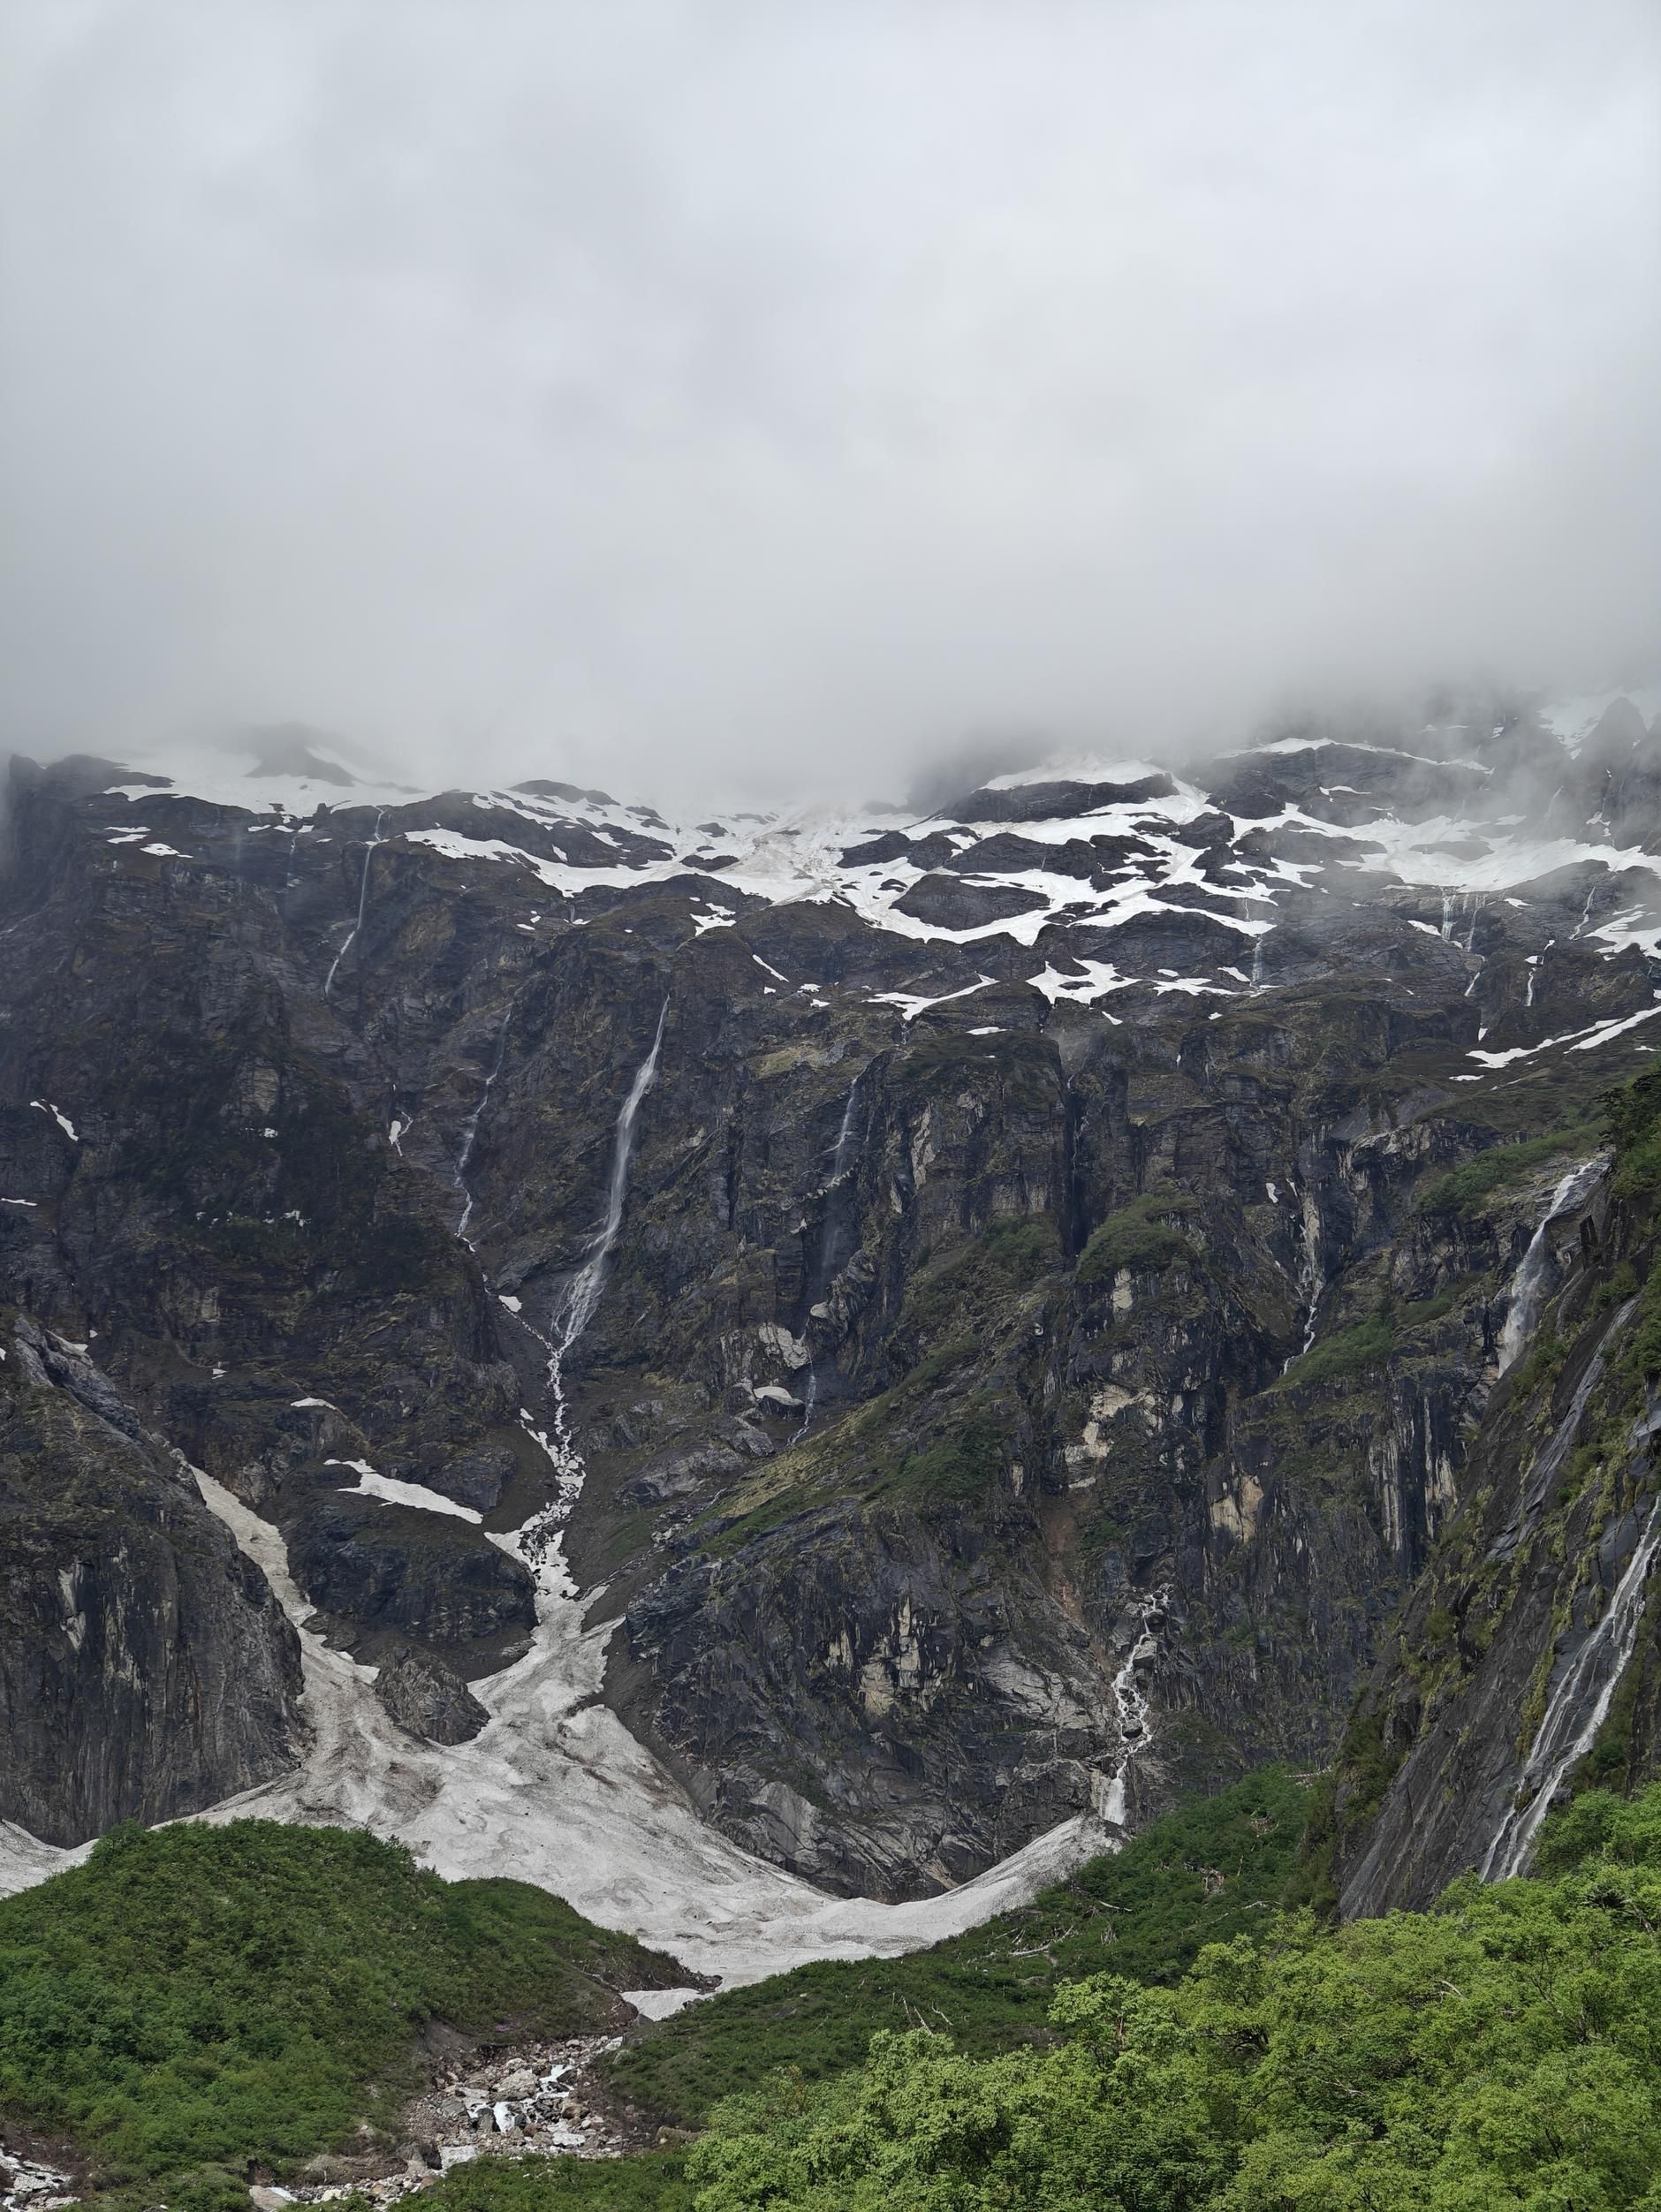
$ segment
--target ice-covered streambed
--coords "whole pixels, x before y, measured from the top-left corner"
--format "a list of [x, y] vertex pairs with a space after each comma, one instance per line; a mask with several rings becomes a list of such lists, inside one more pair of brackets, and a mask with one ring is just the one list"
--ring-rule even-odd
[[[592, 1600], [578, 1597], [555, 1539], [537, 1564], [539, 1623], [531, 1650], [518, 1663], [474, 1688], [492, 1718], [473, 1742], [448, 1747], [416, 1740], [396, 1727], [372, 1691], [374, 1673], [305, 1628], [312, 1610], [292, 1580], [282, 1536], [208, 1475], [197, 1475], [204, 1497], [261, 1568], [300, 1632], [311, 1748], [297, 1770], [201, 1814], [210, 1822], [247, 1816], [363, 1826], [406, 1845], [446, 1878], [507, 1875], [549, 1888], [595, 1921], [668, 1951], [691, 1969], [732, 1983], [753, 1981], [811, 1959], [899, 1954], [960, 1931], [1026, 1898], [1110, 1840], [1106, 1831], [1081, 1818], [1066, 1822], [972, 1882], [936, 1898], [899, 1905], [829, 1898], [807, 1882], [747, 1853], [703, 1822], [679, 1789], [600, 1698], [609, 1627], [584, 1627]], [[85, 1849], [58, 1852], [0, 1823], [0, 1891], [25, 1887], [85, 1855]], [[663, 1992], [642, 1992], [642, 2010], [666, 2011]]]

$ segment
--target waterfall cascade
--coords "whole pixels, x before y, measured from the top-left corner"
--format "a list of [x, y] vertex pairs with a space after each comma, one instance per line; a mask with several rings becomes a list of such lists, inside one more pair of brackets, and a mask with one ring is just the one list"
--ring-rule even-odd
[[385, 810], [379, 810], [376, 815], [375, 829], [365, 852], [360, 881], [359, 903], [354, 924], [338, 952], [326, 977], [322, 996], [326, 1001], [330, 996], [337, 973], [361, 929], [365, 915], [373, 852], [383, 840], [381, 831]]
[[833, 1149], [830, 1185], [838, 1183], [846, 1171], [848, 1152], [851, 1143], [861, 1078], [856, 1073], [848, 1092]]
[[554, 1311], [553, 1329], [561, 1357], [571, 1350], [593, 1317], [603, 1289], [607, 1268], [622, 1224], [629, 1170], [640, 1109], [656, 1078], [668, 1006], [666, 998], [659, 1015], [650, 1049], [636, 1072], [618, 1117], [604, 1218], [578, 1269], [568, 1281]]
[[[823, 1189], [826, 1202], [821, 1227], [819, 1271], [821, 1281], [827, 1285], [836, 1262], [835, 1226], [829, 1201], [830, 1193], [840, 1186], [849, 1171], [853, 1145], [853, 1132], [861, 1079], [857, 1073], [850, 1085], [831, 1152], [830, 1172]], [[806, 1436], [811, 1425], [817, 1400], [816, 1358], [809, 1362], [805, 1390], [804, 1418], [791, 1440], [793, 1445]]]
[[1479, 1870], [1484, 1880], [1506, 1880], [1523, 1872], [1536, 1837], [1559, 1788], [1595, 1742], [1635, 1644], [1645, 1610], [1647, 1579], [1661, 1542], [1661, 1498], [1652, 1504], [1646, 1526], [1603, 1613], [1556, 1684], [1522, 1769], [1518, 1795], [1528, 1792], [1526, 1805], [1509, 1807]]
[[1324, 1287], [1323, 1256], [1323, 1231], [1317, 1193], [1307, 1186], [1301, 1195], [1301, 1223], [1303, 1234], [1304, 1254], [1300, 1273], [1300, 1291], [1306, 1307], [1306, 1330], [1301, 1352], [1308, 1353], [1316, 1340], [1317, 1310]]
[[1119, 1767], [1100, 1797], [1098, 1808], [1104, 1819], [1122, 1828], [1126, 1825], [1127, 1779], [1130, 1767], [1150, 1746], [1154, 1739], [1149, 1723], [1149, 1699], [1140, 1676], [1150, 1665], [1157, 1649], [1156, 1629], [1164, 1624], [1170, 1592], [1161, 1589], [1138, 1600], [1141, 1625], [1130, 1650], [1113, 1679], [1112, 1689], [1119, 1718], [1122, 1749]]
[[1601, 1154], [1567, 1171], [1558, 1184], [1514, 1276], [1498, 1349], [1498, 1370], [1502, 1375], [1514, 1363], [1535, 1327], [1545, 1293], [1547, 1275], [1551, 1263], [1548, 1236], [1553, 1225], [1582, 1206], [1608, 1165], [1608, 1155]]
[[1509, 1555], [1516, 1547], [1524, 1530], [1537, 1519], [1576, 1440], [1587, 1406], [1604, 1374], [1609, 1348], [1634, 1311], [1635, 1301], [1629, 1300], [1613, 1314], [1581, 1379], [1566, 1414], [1529, 1471], [1527, 1486], [1510, 1518], [1485, 1555], [1490, 1563]]

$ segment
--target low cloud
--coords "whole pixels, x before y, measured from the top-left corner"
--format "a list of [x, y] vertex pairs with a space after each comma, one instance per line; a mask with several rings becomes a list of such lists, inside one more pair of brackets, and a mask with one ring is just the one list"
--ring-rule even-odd
[[1582, 687], [1639, 680], [1658, 658], [1661, 292], [1654, 247], [1661, 27], [1648, 4], [1515, 0], [1366, 5], [933, 1], [785, 9], [750, 0], [614, 0], [612, 6], [81, 0], [10, 18], [0, 193], [8, 296], [0, 562], [0, 746], [114, 749], [169, 732], [295, 720], [338, 730], [426, 775], [547, 774], [669, 792], [900, 787], [966, 738], [1158, 751], [1224, 741], [1297, 698], [1398, 694], [1442, 677]]

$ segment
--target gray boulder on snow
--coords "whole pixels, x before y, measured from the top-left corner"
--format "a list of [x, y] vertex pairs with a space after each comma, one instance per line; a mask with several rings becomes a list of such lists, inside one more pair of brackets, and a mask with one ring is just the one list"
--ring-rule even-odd
[[376, 1694], [391, 1716], [410, 1733], [439, 1744], [454, 1745], [476, 1738], [489, 1720], [489, 1714], [461, 1678], [435, 1655], [404, 1648], [382, 1668], [375, 1684]]

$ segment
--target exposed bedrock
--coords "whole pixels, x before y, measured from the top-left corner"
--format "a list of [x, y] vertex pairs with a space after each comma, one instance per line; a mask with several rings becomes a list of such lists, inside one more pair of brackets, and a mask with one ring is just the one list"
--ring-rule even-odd
[[155, 1822], [193, 1812], [286, 1769], [300, 1755], [298, 1640], [262, 1576], [202, 1503], [193, 1477], [147, 1434], [90, 1364], [13, 1311], [0, 1340], [0, 1814], [53, 1845], [74, 1845], [126, 1818]]
[[[385, 1670], [382, 1696], [401, 1726], [446, 1742], [474, 1723], [474, 1684], [522, 1650], [535, 1612], [529, 1574], [497, 1541], [555, 1496], [562, 1417], [588, 1465], [566, 1557], [614, 1629], [607, 1693], [714, 1822], [830, 1887], [901, 1897], [959, 1881], [1084, 1805], [1148, 1814], [1259, 1761], [1330, 1761], [1358, 1689], [1373, 1701], [1399, 1611], [1490, 1488], [1518, 1394], [1499, 1351], [1515, 1278], [1560, 1178], [1596, 1149], [1595, 1099], [1639, 1062], [1659, 981], [1628, 874], [1594, 859], [1490, 897], [1384, 871], [1411, 823], [1489, 853], [1502, 835], [1484, 771], [1354, 747], [1260, 754], [1223, 766], [1207, 793], [1141, 773], [990, 789], [926, 822], [673, 826], [569, 786], [253, 814], [80, 764], [19, 776], [0, 887], [0, 1319], [60, 1348], [0, 1367], [19, 1446], [4, 1464], [15, 1636], [4, 1652], [6, 1814], [57, 1838], [211, 1802], [295, 1757], [296, 1643], [267, 1592], [177, 1472], [176, 1450], [277, 1528], [318, 1631]], [[1563, 788], [1642, 814], [1649, 770], [1620, 726]], [[597, 1302], [553, 1390], [550, 1359], [585, 1270]], [[1560, 1303], [1577, 1266], [1577, 1222], [1539, 1282]], [[618, 1182], [619, 1114], [649, 1056], [652, 1066]], [[1632, 1524], [1605, 1516], [1597, 1538], [1618, 1581]]]

